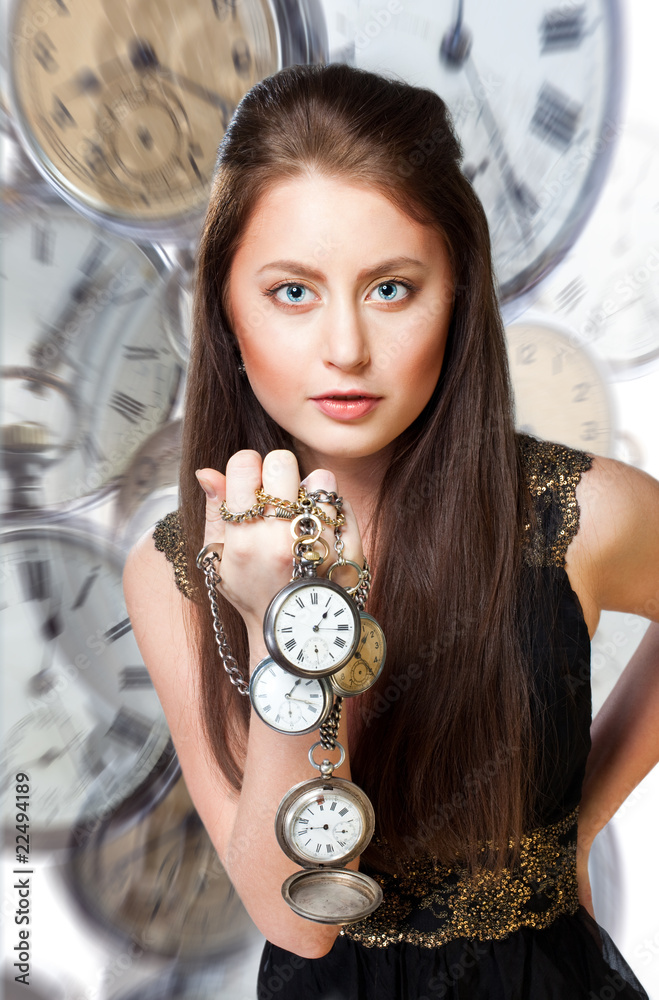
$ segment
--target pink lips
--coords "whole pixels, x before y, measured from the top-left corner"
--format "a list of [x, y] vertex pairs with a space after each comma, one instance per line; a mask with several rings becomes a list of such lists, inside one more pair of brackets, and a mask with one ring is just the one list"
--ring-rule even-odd
[[364, 416], [376, 407], [380, 401], [380, 397], [362, 396], [349, 399], [342, 399], [327, 397], [318, 397], [311, 399], [320, 410], [328, 415], [341, 420], [349, 420]]

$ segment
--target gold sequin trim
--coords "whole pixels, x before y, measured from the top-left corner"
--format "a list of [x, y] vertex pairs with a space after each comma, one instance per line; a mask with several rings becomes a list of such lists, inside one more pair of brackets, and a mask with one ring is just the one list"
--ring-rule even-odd
[[564, 566], [567, 549], [578, 530], [580, 513], [576, 495], [576, 489], [582, 474], [592, 466], [592, 458], [584, 452], [559, 444], [535, 439], [528, 435], [520, 434], [521, 451], [529, 488], [534, 499], [539, 522], [543, 529], [531, 535], [529, 522], [526, 526], [528, 534], [524, 554], [527, 561], [536, 566]]
[[[401, 875], [377, 872], [364, 868], [382, 887], [384, 898], [380, 907], [366, 919], [342, 927], [340, 934], [369, 947], [385, 947], [393, 943], [406, 942], [417, 946], [435, 948], [455, 938], [466, 937], [481, 940], [500, 939], [522, 927], [545, 928], [561, 914], [574, 914], [579, 906], [576, 874], [577, 808], [555, 824], [535, 830], [521, 838], [521, 855], [517, 866], [496, 872], [485, 870], [470, 877], [465, 868], [440, 866], [432, 857], [404, 861]], [[433, 930], [421, 929], [413, 924], [438, 924]]]
[[168, 561], [173, 565], [176, 584], [179, 590], [187, 597], [193, 599], [195, 590], [188, 577], [184, 538], [178, 510], [174, 510], [158, 521], [154, 529], [153, 538], [156, 549], [164, 553]]

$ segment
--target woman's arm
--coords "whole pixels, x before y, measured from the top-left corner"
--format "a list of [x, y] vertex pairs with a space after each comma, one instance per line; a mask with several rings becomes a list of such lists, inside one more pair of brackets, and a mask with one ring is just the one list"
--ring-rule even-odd
[[[198, 669], [186, 627], [187, 599], [177, 590], [171, 566], [154, 546], [152, 538], [146, 535], [130, 554], [124, 574], [125, 595], [136, 639], [162, 704], [181, 765], [189, 793], [230, 878], [257, 927], [273, 943], [304, 957], [320, 957], [330, 950], [338, 934], [339, 926], [319, 924], [299, 917], [286, 905], [280, 892], [283, 880], [301, 867], [286, 857], [275, 838], [274, 819], [280, 800], [295, 783], [317, 776], [309, 764], [308, 751], [317, 734], [293, 736], [273, 732], [252, 710], [241, 794], [228, 787], [207, 745], [202, 728]], [[290, 524], [272, 519], [268, 524], [228, 525], [241, 548], [233, 553], [244, 562], [246, 550], [255, 545], [250, 562], [258, 566], [259, 577], [266, 576], [270, 597], [290, 579]], [[262, 610], [256, 597], [258, 587], [243, 568], [243, 582], [231, 572], [230, 547], [226, 538], [220, 576], [233, 594], [244, 586], [251, 589], [250, 597], [254, 602], [254, 616], [249, 616], [250, 672], [267, 653], [262, 636]], [[263, 538], [267, 531], [286, 537], [287, 567], [281, 581], [268, 565]], [[348, 744], [344, 711], [338, 737], [346, 751], [346, 761], [335, 775], [350, 778]], [[220, 532], [225, 526], [214, 517], [204, 541], [220, 540]], [[358, 870], [358, 857], [346, 866]], [[260, 529], [257, 542], [249, 527]], [[216, 513], [219, 499], [210, 504]], [[240, 505], [229, 502], [230, 509], [239, 509]], [[224, 670], [218, 655], [217, 670]], [[351, 547], [355, 545], [354, 526]], [[348, 531], [344, 533], [348, 550]]]
[[[612, 459], [594, 458], [592, 469], [582, 477], [576, 494], [581, 510], [579, 531], [568, 551], [567, 570], [585, 599], [583, 603], [595, 609], [597, 618], [601, 609], [628, 612], [651, 619], [648, 631], [591, 725], [591, 750], [588, 758], [579, 813], [579, 859], [582, 875], [593, 840], [637, 785], [659, 761], [659, 483], [645, 473]], [[586, 879], [581, 880], [586, 890], [582, 902], [590, 902]]]

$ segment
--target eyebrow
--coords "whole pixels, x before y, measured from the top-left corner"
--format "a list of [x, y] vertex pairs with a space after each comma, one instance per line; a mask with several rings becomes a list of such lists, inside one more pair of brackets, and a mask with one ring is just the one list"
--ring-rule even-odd
[[[394, 272], [408, 266], [417, 267], [427, 271], [429, 266], [422, 261], [408, 256], [400, 256], [381, 261], [374, 265], [364, 269], [358, 273], [357, 279], [361, 281], [374, 277], [384, 272]], [[267, 263], [256, 272], [258, 276], [265, 271], [277, 269], [296, 273], [303, 277], [321, 281], [325, 280], [325, 274], [299, 261], [291, 259], [280, 259]]]

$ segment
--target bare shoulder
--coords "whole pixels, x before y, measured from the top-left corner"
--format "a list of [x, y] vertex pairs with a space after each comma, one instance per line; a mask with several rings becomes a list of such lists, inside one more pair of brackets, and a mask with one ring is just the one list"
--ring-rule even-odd
[[580, 511], [579, 530], [568, 549], [566, 566], [581, 582], [599, 610], [626, 611], [656, 620], [659, 594], [659, 482], [643, 471], [617, 460], [593, 455], [591, 468], [581, 475], [576, 493]]

